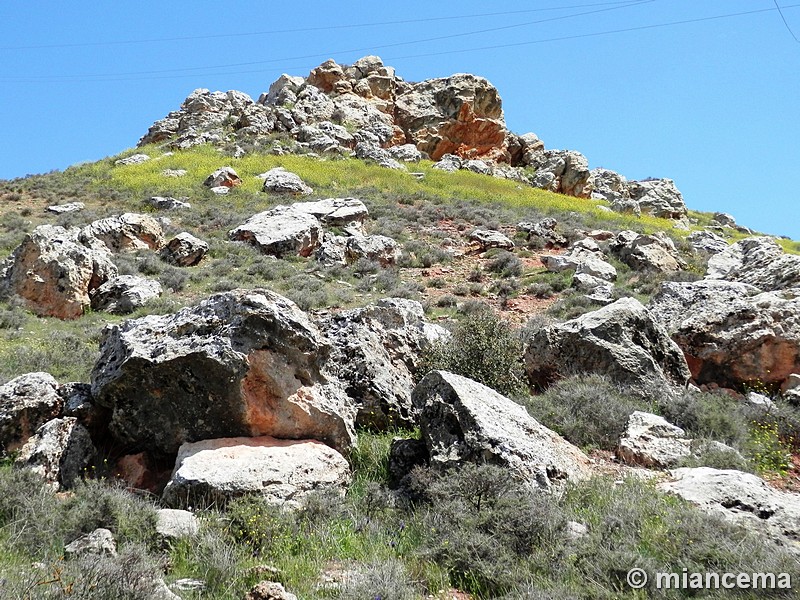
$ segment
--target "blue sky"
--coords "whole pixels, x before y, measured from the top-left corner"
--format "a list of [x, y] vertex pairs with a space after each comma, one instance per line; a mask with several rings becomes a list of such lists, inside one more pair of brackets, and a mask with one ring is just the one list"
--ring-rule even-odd
[[741, 223], [765, 232], [800, 238], [800, 219], [795, 218], [800, 166], [800, 46], [790, 30], [800, 38], [800, 0], [779, 0], [786, 25], [772, 0], [655, 0], [623, 3], [598, 0], [459, 1], [456, 5], [411, 0], [395, 3], [309, 1], [290, 3], [185, 1], [120, 3], [58, 2], [0, 2], [0, 179], [53, 170], [114, 154], [135, 144], [151, 123], [173, 109], [195, 88], [238, 89], [256, 97], [283, 72], [301, 76], [329, 57], [345, 65], [366, 54], [377, 54], [411, 82], [466, 71], [487, 77], [501, 91], [508, 128], [519, 133], [536, 132], [548, 147], [583, 151], [591, 165], [614, 169], [630, 178], [673, 177], [691, 209], [730, 211]]

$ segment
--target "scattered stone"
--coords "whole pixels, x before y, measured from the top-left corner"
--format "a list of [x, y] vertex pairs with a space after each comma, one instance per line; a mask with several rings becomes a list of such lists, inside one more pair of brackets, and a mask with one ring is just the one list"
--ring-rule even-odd
[[518, 477], [535, 487], [548, 488], [588, 476], [588, 458], [577, 448], [533, 419], [523, 407], [485, 386], [467, 378], [443, 371], [430, 371], [413, 390], [412, 399], [420, 414], [420, 428], [432, 465], [443, 467], [455, 466], [465, 462], [497, 464], [508, 468]]
[[617, 450], [617, 456], [626, 463], [650, 468], [669, 468], [677, 466], [681, 461], [691, 455], [691, 440], [687, 438], [684, 430], [668, 422], [662, 417], [646, 412], [636, 411], [629, 416], [625, 431], [619, 439]]
[[192, 513], [185, 510], [164, 508], [157, 511], [157, 518], [156, 531], [161, 538], [165, 540], [175, 540], [195, 537], [199, 532], [200, 526], [197, 517]]
[[603, 305], [610, 304], [613, 300], [613, 295], [614, 287], [612, 283], [598, 277], [589, 274], [576, 272], [572, 280], [571, 286], [576, 289], [584, 293], [586, 298], [598, 304]]
[[187, 172], [185, 169], [166, 169], [162, 171], [162, 175], [167, 177], [177, 178], [186, 176]]
[[377, 235], [361, 236], [358, 235], [347, 238], [345, 249], [345, 254], [348, 264], [362, 258], [379, 262], [384, 267], [394, 265], [401, 257], [402, 251], [398, 243], [393, 239], [387, 236]]
[[525, 365], [530, 382], [537, 387], [545, 388], [568, 373], [598, 373], [607, 375], [617, 382], [643, 388], [652, 383], [667, 385], [684, 386], [689, 379], [690, 373], [682, 352], [648, 310], [634, 298], [623, 298], [609, 305], [566, 322], [552, 325], [534, 332], [525, 352]]
[[286, 170], [282, 167], [276, 167], [258, 176], [264, 180], [263, 190], [267, 192], [282, 194], [309, 195], [313, 193], [312, 188], [305, 184], [299, 176]]
[[347, 265], [347, 249], [348, 237], [335, 235], [325, 232], [322, 241], [315, 253], [315, 259], [322, 264], [330, 266], [335, 265], [343, 266]]
[[747, 403], [753, 406], [761, 408], [767, 411], [774, 410], [775, 406], [771, 399], [763, 394], [759, 394], [755, 392], [748, 392], [745, 397]]
[[765, 291], [780, 290], [800, 286], [800, 256], [786, 254], [773, 238], [765, 237], [752, 237], [737, 242], [710, 258], [706, 275], [706, 279], [721, 279], [746, 283]]
[[659, 484], [661, 490], [675, 494], [696, 505], [705, 512], [750, 529], [758, 535], [765, 535], [794, 554], [800, 553], [800, 501], [797, 495], [773, 489], [762, 479], [755, 475], [733, 470], [721, 470], [705, 467], [677, 469], [671, 472], [673, 480]]
[[720, 226], [725, 227], [736, 228], [737, 226], [735, 219], [733, 216], [727, 213], [719, 212], [714, 212], [713, 218]]
[[165, 197], [153, 196], [146, 201], [148, 205], [159, 210], [168, 210], [187, 209], [191, 208], [191, 203], [186, 202], [187, 198], [176, 199], [171, 197]]
[[88, 534], [82, 536], [68, 544], [64, 550], [66, 558], [71, 558], [86, 554], [117, 556], [116, 545], [112, 532], [104, 528], [98, 528]]
[[114, 438], [134, 452], [143, 449], [168, 455], [177, 452], [179, 445], [191, 440], [266, 435], [287, 439], [318, 439], [347, 454], [354, 438], [353, 425], [355, 410], [338, 380], [329, 375], [326, 364], [331, 347], [320, 331], [293, 302], [268, 290], [237, 290], [214, 295], [198, 304], [170, 315], [151, 315], [105, 328], [100, 344], [100, 356], [92, 373], [92, 393], [96, 404], [112, 410], [109, 428]]
[[297, 600], [297, 596], [286, 591], [281, 583], [269, 581], [262, 581], [255, 586], [249, 591], [244, 600]]
[[555, 231], [558, 222], [552, 218], [547, 218], [537, 223], [525, 222], [521, 222], [517, 224], [517, 229], [526, 233], [529, 242], [534, 238], [539, 238], [544, 241], [546, 247], [564, 247], [568, 245], [568, 241], [566, 237]]
[[126, 213], [119, 216], [109, 217], [95, 221], [82, 229], [79, 236], [80, 241], [88, 246], [92, 246], [95, 240], [100, 240], [112, 252], [131, 252], [144, 249], [159, 250], [165, 243], [162, 229], [158, 221], [147, 215], [132, 213]]
[[481, 252], [492, 248], [513, 249], [515, 243], [499, 231], [483, 229], [476, 229], [468, 235], [469, 240], [478, 244]]
[[322, 226], [317, 218], [311, 214], [296, 209], [290, 206], [281, 206], [262, 212], [252, 216], [243, 224], [229, 232], [229, 237], [234, 240], [243, 241], [250, 243], [258, 248], [262, 253], [273, 255], [280, 258], [286, 255], [298, 255], [306, 257], [311, 255], [319, 245], [323, 234]]
[[125, 166], [141, 164], [151, 159], [149, 155], [138, 153], [122, 159], [115, 160], [115, 165], [120, 165]]
[[234, 169], [226, 166], [218, 169], [211, 174], [204, 180], [203, 185], [210, 188], [224, 187], [229, 188], [235, 187], [241, 185], [242, 181]]
[[177, 591], [201, 593], [207, 588], [206, 583], [202, 580], [190, 578], [184, 578], [174, 581], [169, 587]]
[[191, 443], [184, 443], [179, 450], [174, 472], [164, 491], [163, 500], [168, 504], [178, 506], [194, 506], [218, 503], [222, 504], [234, 498], [247, 494], [258, 494], [271, 504], [293, 508], [301, 506], [306, 496], [313, 491], [330, 490], [343, 495], [350, 480], [349, 465], [343, 456], [325, 444], [312, 440], [282, 440], [264, 436], [214, 439]]
[[167, 263], [182, 267], [187, 267], [196, 265], [202, 260], [209, 250], [209, 245], [204, 241], [186, 232], [182, 232], [169, 241], [161, 250], [159, 254], [162, 259]]
[[212, 193], [216, 195], [225, 195], [229, 194], [231, 188], [224, 186], [215, 186], [217, 187], [212, 187], [208, 190]]
[[609, 263], [598, 258], [589, 257], [580, 262], [576, 268], [576, 275], [589, 275], [609, 282], [617, 280], [617, 272], [615, 267]]
[[92, 292], [91, 297], [92, 310], [102, 311], [114, 314], [127, 314], [131, 313], [148, 302], [161, 296], [162, 288], [158, 281], [131, 275], [122, 275], [109, 280]]
[[41, 426], [22, 448], [15, 462], [16, 466], [26, 468], [40, 475], [48, 483], [56, 489], [72, 487], [76, 481], [80, 480], [85, 469], [97, 453], [88, 431], [75, 417], [66, 417], [51, 420]]
[[0, 387], [0, 449], [9, 452], [19, 449], [45, 423], [59, 416], [63, 405], [63, 400], [57, 392], [58, 383], [52, 375], [42, 372], [35, 372], [18, 376]]
[[394, 146], [387, 149], [390, 157], [398, 161], [407, 162], [418, 162], [423, 159], [423, 155], [414, 144], [402, 144], [404, 145]]
[[52, 205], [47, 207], [47, 211], [58, 214], [62, 214], [79, 211], [85, 209], [85, 204], [81, 202], [74, 202], [58, 205]]
[[74, 319], [80, 317], [90, 304], [89, 292], [116, 275], [118, 270], [111, 260], [106, 247], [88, 247], [79, 242], [79, 230], [50, 225], [41, 225], [25, 237], [9, 259], [10, 266], [3, 284], [12, 293], [23, 299], [27, 308], [40, 316], [50, 316], [62, 319]]
[[461, 169], [462, 163], [460, 157], [450, 154], [444, 154], [439, 161], [434, 164], [432, 168], [451, 173], [455, 172]]

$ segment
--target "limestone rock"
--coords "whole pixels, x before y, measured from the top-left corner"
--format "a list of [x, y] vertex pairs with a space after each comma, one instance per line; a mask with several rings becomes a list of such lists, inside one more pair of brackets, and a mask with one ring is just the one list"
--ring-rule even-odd
[[135, 450], [145, 448], [168, 455], [175, 452], [182, 443], [211, 438], [268, 435], [289, 439], [318, 439], [347, 454], [352, 442], [355, 411], [337, 379], [330, 376], [325, 365], [331, 348], [321, 332], [295, 304], [272, 291], [255, 289], [216, 294], [197, 305], [170, 315], [151, 315], [105, 328], [100, 345], [100, 357], [92, 373], [92, 392], [96, 403], [112, 410], [109, 428], [115, 439]]
[[161, 296], [162, 290], [160, 283], [154, 280], [130, 275], [122, 275], [109, 280], [92, 292], [91, 299], [92, 310], [102, 311], [114, 314], [128, 314], [152, 300]]
[[477, 243], [481, 251], [485, 251], [492, 248], [513, 249], [515, 243], [499, 231], [478, 228], [471, 232], [468, 237], [471, 242]]
[[576, 275], [589, 275], [609, 282], [617, 280], [617, 272], [615, 267], [606, 261], [593, 257], [589, 257], [578, 264], [576, 271]]
[[389, 266], [394, 264], [400, 259], [402, 252], [398, 243], [393, 239], [386, 236], [378, 235], [360, 236], [358, 235], [347, 238], [345, 249], [346, 258], [348, 263], [353, 262], [361, 258], [377, 261], [383, 266]]
[[346, 198], [330, 198], [317, 201], [293, 203], [292, 208], [298, 211], [312, 215], [326, 225], [335, 226], [346, 226], [355, 223], [364, 223], [369, 213], [367, 208], [361, 200], [350, 197]]
[[412, 399], [420, 414], [420, 425], [423, 439], [427, 447], [432, 465], [447, 467], [469, 462], [496, 464], [506, 467], [519, 477], [533, 486], [547, 488], [588, 476], [588, 458], [578, 449], [533, 419], [523, 407], [489, 388], [467, 378], [443, 371], [432, 371], [425, 376], [414, 389]]
[[423, 155], [414, 144], [403, 144], [398, 146], [394, 146], [387, 149], [390, 157], [398, 161], [407, 162], [418, 162], [423, 159]]
[[557, 221], [552, 218], [547, 218], [535, 223], [527, 222], [521, 222], [517, 224], [517, 229], [526, 233], [528, 241], [538, 238], [544, 241], [545, 247], [563, 247], [568, 245], [568, 239], [556, 231]]
[[99, 240], [112, 252], [127, 252], [145, 249], [157, 251], [163, 246], [165, 242], [162, 229], [158, 221], [147, 215], [132, 213], [126, 213], [119, 216], [115, 216], [95, 221], [82, 229], [79, 236], [82, 243], [91, 246], [94, 239]]
[[57, 214], [62, 214], [79, 211], [85, 209], [85, 204], [81, 202], [74, 202], [58, 205], [52, 205], [47, 207], [47, 211]]
[[763, 480], [755, 475], [733, 470], [721, 470], [705, 467], [692, 468], [682, 468], [672, 471], [672, 481], [659, 484], [661, 490], [675, 494], [696, 505], [706, 512], [750, 529], [760, 536], [765, 534], [794, 554], [800, 553], [800, 500], [797, 495], [773, 489]]
[[555, 150], [547, 150], [530, 156], [528, 165], [536, 169], [536, 173], [532, 182], [533, 186], [567, 195], [585, 198], [590, 197], [592, 192], [592, 181], [587, 159], [581, 154], [575, 151]]
[[696, 231], [687, 236], [687, 240], [697, 252], [704, 252], [708, 254], [717, 254], [726, 250], [729, 246], [726, 240], [720, 236], [710, 231]]
[[428, 346], [431, 338], [448, 335], [441, 327], [426, 323], [422, 306], [419, 302], [397, 298], [381, 300], [370, 306], [340, 312], [325, 319], [320, 326], [333, 345], [332, 364], [336, 373], [345, 383], [347, 392], [357, 406], [356, 426], [380, 430], [395, 427], [416, 427], [417, 415], [411, 401], [411, 392], [414, 386], [413, 377], [419, 363], [421, 351]]
[[290, 172], [281, 167], [276, 167], [259, 176], [264, 179], [263, 190], [265, 191], [279, 194], [310, 195], [313, 191], [297, 174]]
[[577, 273], [573, 277], [571, 285], [570, 286], [584, 293], [586, 298], [598, 304], [604, 305], [609, 304], [613, 301], [613, 294], [614, 288], [613, 284], [606, 280], [586, 273]]
[[268, 503], [290, 507], [300, 507], [308, 494], [314, 491], [330, 490], [343, 494], [350, 481], [350, 468], [345, 458], [334, 449], [314, 440], [283, 440], [264, 436], [215, 439], [183, 444], [179, 451], [172, 477], [164, 490], [163, 499], [168, 504], [178, 506], [220, 503], [247, 494], [260, 494]]
[[262, 581], [252, 588], [245, 597], [244, 600], [297, 600], [297, 596], [285, 590], [281, 583], [269, 581]]
[[753, 285], [765, 291], [780, 290], [800, 286], [800, 256], [786, 254], [783, 250], [773, 239], [766, 237], [751, 237], [737, 242], [715, 255], [709, 260], [706, 278], [741, 282]]
[[382, 148], [375, 143], [362, 141], [355, 145], [355, 156], [363, 160], [370, 160], [385, 168], [405, 171], [406, 167], [393, 158], [388, 151]]
[[687, 215], [687, 210], [682, 195], [676, 188], [673, 180], [669, 179], [651, 179], [653, 180], [633, 181], [629, 182], [627, 186], [631, 199], [637, 202], [642, 212], [646, 212], [658, 217], [674, 219], [681, 219]]
[[116, 544], [112, 532], [104, 528], [98, 528], [88, 534], [82, 536], [68, 544], [64, 550], [66, 558], [74, 557], [84, 554], [117, 556]]
[[605, 374], [618, 382], [640, 387], [652, 382], [682, 386], [689, 380], [690, 373], [680, 348], [670, 339], [666, 331], [646, 308], [634, 298], [623, 298], [609, 305], [569, 321], [540, 329], [532, 337], [525, 351], [525, 366], [531, 384], [544, 388], [563, 376], [576, 372]]
[[90, 304], [89, 293], [118, 272], [105, 247], [90, 248], [80, 243], [77, 229], [67, 230], [59, 226], [41, 225], [25, 237], [9, 259], [10, 267], [6, 274], [5, 285], [9, 291], [22, 298], [30, 310], [41, 316], [51, 316], [63, 319], [79, 318]]
[[63, 405], [63, 400], [57, 392], [58, 382], [49, 373], [35, 372], [18, 376], [0, 387], [0, 448], [7, 452], [18, 449], [45, 423], [59, 416]]
[[289, 254], [304, 256], [310, 256], [319, 245], [323, 234], [322, 227], [318, 219], [313, 215], [294, 208], [290, 206], [278, 206], [272, 209], [254, 215], [243, 224], [229, 232], [229, 237], [234, 240], [245, 241], [257, 247], [261, 252], [279, 257]]
[[170, 197], [153, 196], [146, 201], [148, 205], [159, 210], [174, 210], [191, 208], [191, 204], [185, 201], [187, 198], [178, 199]]
[[590, 198], [604, 200], [612, 203], [631, 198], [627, 186], [627, 181], [625, 177], [611, 170], [601, 168], [591, 169], [592, 193]]
[[122, 159], [115, 160], [115, 165], [119, 165], [124, 166], [141, 164], [151, 159], [150, 156], [142, 153], [138, 153]]
[[793, 373], [800, 372], [800, 299], [782, 296], [778, 293], [761, 293], [755, 288], [744, 283], [710, 280], [686, 283], [665, 282], [649, 304], [651, 312], [670, 334], [685, 354], [694, 381], [699, 384], [715, 383], [724, 387], [741, 388], [756, 381], [769, 385], [782, 383]]
[[165, 540], [175, 540], [195, 537], [199, 533], [200, 525], [198, 519], [194, 514], [186, 510], [165, 508], [157, 510], [157, 518], [156, 531], [161, 538]]
[[210, 188], [221, 187], [231, 188], [241, 185], [242, 181], [241, 179], [234, 169], [228, 166], [217, 169], [204, 180], [203, 185]]
[[451, 173], [460, 170], [462, 165], [462, 160], [457, 156], [450, 154], [446, 154], [441, 157], [441, 159], [433, 165], [434, 169], [440, 170]]
[[96, 451], [88, 431], [74, 416], [50, 420], [40, 427], [22, 448], [15, 461], [16, 465], [32, 470], [57, 489], [61, 487], [70, 489], [81, 477], [84, 470], [95, 456]]
[[617, 449], [617, 454], [620, 459], [629, 464], [655, 468], [668, 468], [677, 466], [681, 460], [691, 455], [691, 440], [687, 438], [684, 430], [666, 421], [663, 417], [640, 411], [636, 411], [629, 416], [625, 431], [620, 438]]
[[182, 267], [187, 267], [196, 265], [202, 260], [209, 250], [209, 245], [204, 241], [186, 232], [182, 232], [169, 241], [161, 250], [159, 254], [162, 259], [167, 263]]
[[611, 252], [623, 262], [636, 270], [667, 273], [676, 272], [684, 268], [685, 264], [679, 256], [672, 240], [661, 232], [653, 235], [645, 235], [630, 231], [621, 231], [611, 244]]

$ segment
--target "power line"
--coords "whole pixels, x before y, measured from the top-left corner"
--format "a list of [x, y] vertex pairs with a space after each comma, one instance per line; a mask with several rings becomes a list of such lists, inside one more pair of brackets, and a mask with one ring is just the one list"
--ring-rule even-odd
[[504, 16], [602, 6], [637, 4], [636, 0], [619, 0], [611, 2], [604, 2], [532, 9], [459, 15], [367, 23], [334, 25], [326, 26], [251, 32], [241, 32], [229, 34], [213, 34], [198, 36], [186, 36], [144, 39], [120, 40], [101, 42], [88, 42], [0, 47], [0, 51], [90, 47], [146, 44], [168, 42], [177, 42], [213, 39], [234, 38], [324, 31], [376, 27], [384, 26], [446, 21], [499, 16]]
[[[638, 0], [620, 5], [616, 4], [612, 7], [593, 10], [502, 26], [427, 38], [359, 48], [335, 51], [327, 54], [341, 54], [361, 52], [371, 52], [376, 50], [417, 44], [495, 32], [589, 15], [628, 8], [654, 2], [657, 0]], [[326, 55], [316, 54], [288, 57], [266, 60], [198, 67], [191, 67], [172, 69], [86, 75], [40, 76], [26, 76], [25, 80], [74, 80], [78, 78], [82, 80], [101, 80], [106, 81], [110, 78], [115, 78], [131, 76], [172, 74], [186, 72], [207, 72], [213, 69], [226, 69], [284, 62], [295, 60], [318, 58]], [[6, 79], [11, 76], [0, 76], [0, 78]]]
[[774, 0], [774, 3], [785, 26], [787, 30], [793, 38], [795, 42], [800, 43], [800, 41], [794, 33], [788, 23], [783, 13], [782, 9], [778, 4], [777, 0]]

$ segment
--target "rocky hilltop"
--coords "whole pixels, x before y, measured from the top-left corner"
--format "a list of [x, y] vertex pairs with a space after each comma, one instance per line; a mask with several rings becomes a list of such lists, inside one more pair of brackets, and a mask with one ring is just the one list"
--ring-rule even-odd
[[[28, 586], [83, 586], [77, 573], [99, 573], [90, 585], [110, 587], [123, 567], [137, 575], [137, 598], [207, 597], [291, 600], [293, 591], [310, 598], [633, 598], [637, 592], [619, 581], [628, 568], [764, 571], [781, 569], [800, 578], [800, 260], [792, 243], [748, 231], [727, 214], [689, 211], [672, 179], [633, 181], [609, 170], [591, 168], [579, 151], [547, 149], [535, 134], [508, 131], [499, 93], [487, 80], [468, 73], [411, 83], [371, 55], [348, 66], [328, 60], [304, 77], [282, 75], [255, 101], [243, 92], [196, 90], [176, 110], [152, 125], [135, 149], [97, 163], [2, 184], [3, 244], [10, 252], [0, 272], [0, 536], [38, 567], [6, 569], [0, 556], [0, 595], [11, 597]], [[24, 547], [30, 521], [57, 510], [69, 525], [53, 525], [48, 551]]]

